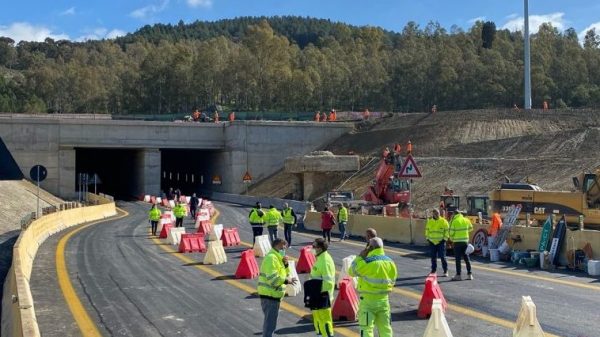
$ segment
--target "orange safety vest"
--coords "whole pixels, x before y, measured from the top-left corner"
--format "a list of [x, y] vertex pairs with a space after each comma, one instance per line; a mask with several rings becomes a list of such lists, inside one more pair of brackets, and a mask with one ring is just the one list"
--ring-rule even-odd
[[314, 119], [317, 123], [318, 122], [320, 121], [320, 114], [318, 111], [315, 115]]

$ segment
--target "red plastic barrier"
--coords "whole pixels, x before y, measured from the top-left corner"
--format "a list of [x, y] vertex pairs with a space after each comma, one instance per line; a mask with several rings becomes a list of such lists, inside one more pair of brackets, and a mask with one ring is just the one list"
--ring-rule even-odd
[[253, 279], [259, 275], [259, 267], [256, 258], [255, 258], [253, 249], [245, 250], [241, 255], [241, 259], [235, 274], [235, 278], [241, 279], [239, 278]]
[[155, 204], [156, 202], [156, 198], [155, 196], [151, 196], [150, 199], [151, 204]]
[[170, 205], [168, 200], [166, 199], [162, 199], [162, 206], [167, 207], [171, 208], [170, 207]]
[[186, 196], [182, 195], [181, 195], [179, 199], [180, 202], [183, 203], [187, 204], [187, 201]]
[[434, 299], [440, 299], [442, 302], [442, 308], [445, 313], [447, 307], [447, 303], [440, 287], [437, 281], [437, 274], [431, 274], [426, 278], [425, 287], [421, 299], [418, 310], [418, 318], [426, 318], [430, 316], [432, 311], [432, 304]]
[[297, 273], [309, 273], [311, 270], [315, 262], [315, 257], [311, 252], [311, 250], [312, 246], [306, 246], [302, 248], [300, 252], [300, 256], [297, 263], [296, 269]]
[[200, 234], [193, 234], [187, 233], [189, 234], [182, 234], [180, 243], [179, 248], [179, 253], [194, 252], [206, 252], [207, 250], [206, 245], [204, 239], [204, 235]]
[[212, 223], [209, 221], [201, 221], [197, 231], [197, 233], [200, 233], [204, 235], [209, 235], [212, 228]]
[[237, 228], [232, 228], [228, 229], [224, 229], [221, 237], [223, 244], [224, 247], [231, 246], [236, 246], [240, 244], [241, 242]]
[[352, 281], [350, 278], [344, 278], [340, 283], [339, 287], [339, 291], [337, 296], [334, 302], [332, 310], [332, 315], [334, 320], [352, 321], [356, 321], [358, 316], [359, 302], [358, 297], [354, 289]]
[[173, 228], [173, 225], [171, 224], [164, 224], [160, 233], [159, 238], [164, 239], [165, 239], [168, 237], [168, 233], [171, 228]]

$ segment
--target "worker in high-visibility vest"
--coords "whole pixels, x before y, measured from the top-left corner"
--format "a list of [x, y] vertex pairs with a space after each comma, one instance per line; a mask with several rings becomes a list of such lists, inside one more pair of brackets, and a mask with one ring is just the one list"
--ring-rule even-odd
[[292, 240], [292, 228], [296, 225], [297, 221], [297, 217], [293, 210], [288, 203], [284, 203], [284, 208], [281, 213], [283, 219], [284, 229], [284, 236], [289, 246], [291, 246]]
[[497, 212], [495, 212], [492, 217], [491, 225], [488, 231], [488, 235], [492, 237], [495, 237], [502, 226], [502, 220], [500, 214]]
[[391, 318], [389, 298], [389, 294], [392, 290], [395, 284], [397, 276], [397, 271], [395, 263], [392, 259], [385, 255], [383, 248], [383, 241], [378, 236], [370, 239], [366, 248], [355, 258], [348, 271], [349, 275], [353, 277], [358, 277], [358, 291], [360, 300], [359, 305], [359, 319], [360, 332], [362, 337], [374, 337], [374, 328], [376, 326], [380, 337], [389, 337], [393, 336], [391, 324]]
[[469, 219], [463, 216], [458, 209], [453, 216], [449, 226], [449, 237], [453, 244], [454, 253], [456, 261], [456, 275], [451, 279], [454, 281], [458, 281], [462, 280], [461, 275], [461, 259], [465, 260], [467, 271], [467, 280], [473, 280], [469, 255], [466, 252], [470, 236], [470, 232], [474, 229]]
[[277, 237], [277, 232], [278, 226], [283, 220], [281, 213], [272, 205], [270, 205], [268, 210], [265, 215], [265, 225], [268, 231], [270, 241], [273, 242]]
[[263, 228], [265, 220], [265, 213], [262, 209], [261, 203], [257, 202], [255, 207], [250, 211], [249, 216], [249, 222], [252, 228], [253, 234], [253, 245], [255, 242], [257, 236], [261, 236], [263, 233]]
[[317, 111], [314, 117], [314, 121], [316, 122], [320, 122], [321, 116], [319, 111]]
[[340, 235], [340, 241], [341, 241], [345, 240], [346, 236], [346, 228], [348, 221], [348, 209], [347, 209], [345, 204], [341, 203], [339, 206], [337, 217], [339, 227]]
[[312, 252], [316, 257], [316, 261], [311, 270], [310, 275], [310, 280], [321, 280], [321, 296], [328, 296], [328, 301], [325, 301], [323, 307], [318, 309], [312, 310], [313, 318], [313, 322], [317, 335], [325, 337], [334, 337], [332, 313], [332, 307], [335, 282], [335, 265], [331, 255], [327, 252], [328, 244], [323, 238], [318, 238], [313, 241]]
[[149, 218], [151, 225], [151, 229], [152, 235], [156, 236], [157, 227], [158, 223], [160, 220], [161, 215], [162, 215], [160, 210], [157, 206], [156, 204], [153, 204], [151, 209], [149, 212]]
[[183, 220], [186, 214], [186, 209], [182, 203], [178, 202], [177, 202], [175, 207], [173, 208], [173, 212], [176, 219], [176, 226], [174, 227], [183, 227]]
[[449, 237], [449, 225], [446, 219], [440, 216], [439, 210], [435, 209], [432, 212], [432, 218], [427, 219], [425, 230], [425, 236], [430, 245], [431, 268], [431, 273], [435, 274], [437, 270], [437, 258], [439, 257], [441, 260], [443, 271], [443, 276], [448, 278], [448, 267], [446, 259], [446, 244], [445, 244]]
[[262, 261], [259, 272], [258, 285], [258, 292], [264, 317], [263, 326], [263, 337], [271, 337], [276, 329], [277, 319], [282, 298], [284, 297], [287, 284], [295, 284], [299, 280], [289, 277], [288, 264], [288, 258], [286, 254], [287, 243], [282, 239], [277, 239], [273, 241], [272, 248]]

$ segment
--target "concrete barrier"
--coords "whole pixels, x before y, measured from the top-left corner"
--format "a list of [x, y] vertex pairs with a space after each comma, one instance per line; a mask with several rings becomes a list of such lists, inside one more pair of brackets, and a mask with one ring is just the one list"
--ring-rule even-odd
[[17, 337], [25, 336], [30, 337], [40, 336], [35, 314], [34, 304], [29, 285], [34, 258], [39, 247], [50, 235], [64, 229], [87, 222], [103, 219], [116, 214], [115, 204], [106, 198], [94, 195], [93, 199], [97, 206], [75, 208], [64, 210], [46, 215], [32, 222], [27, 228], [22, 231], [13, 248], [13, 254], [12, 265], [7, 275], [3, 289], [1, 335]]

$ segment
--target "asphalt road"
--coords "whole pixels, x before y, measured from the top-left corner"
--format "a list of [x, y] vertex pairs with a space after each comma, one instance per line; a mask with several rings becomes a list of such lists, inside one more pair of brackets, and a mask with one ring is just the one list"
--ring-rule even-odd
[[[84, 309], [71, 313], [57, 280], [57, 244], [68, 232], [53, 236], [40, 249], [34, 263], [31, 285], [40, 330], [44, 336], [77, 336], [82, 334], [74, 317], [81, 317], [83, 311], [88, 313], [91, 321], [103, 336], [260, 336], [262, 319], [259, 301], [255, 294], [256, 280], [236, 280], [232, 277], [239, 261], [239, 252], [249, 248], [244, 246], [226, 248], [229, 260], [226, 264], [215, 266], [202, 266], [203, 254], [177, 254], [174, 247], [148, 236], [147, 204], [124, 202], [120, 206], [129, 214], [118, 219], [89, 226], [74, 234], [67, 242], [64, 254], [70, 282]], [[563, 337], [600, 337], [600, 281], [565, 274], [531, 273], [524, 269], [515, 270], [509, 265], [475, 263], [474, 281], [452, 282], [440, 277], [440, 283], [450, 307], [445, 315], [454, 336], [510, 336], [519, 310], [522, 295], [530, 295], [537, 306], [538, 317], [546, 333]], [[387, 253], [396, 262], [399, 274], [396, 287], [390, 298], [395, 336], [423, 336], [427, 321], [416, 318], [418, 302], [429, 267], [429, 260], [425, 255], [408, 247], [387, 247]], [[303, 308], [302, 297], [286, 297], [279, 317], [277, 335], [300, 336], [314, 336], [308, 310]], [[248, 208], [227, 204], [215, 203], [220, 213], [217, 223], [239, 227], [242, 241], [252, 243], [251, 232], [246, 220]], [[330, 251], [339, 269], [343, 257], [358, 253], [364, 244], [359, 241], [344, 243], [333, 242]], [[287, 251], [290, 256], [298, 257], [300, 247], [310, 244], [315, 235], [308, 233], [294, 233], [293, 246]], [[359, 336], [356, 323], [340, 323], [337, 336]], [[193, 228], [192, 220], [186, 220], [186, 227]], [[455, 265], [449, 264], [451, 276]], [[300, 274], [301, 282], [307, 277]]]

